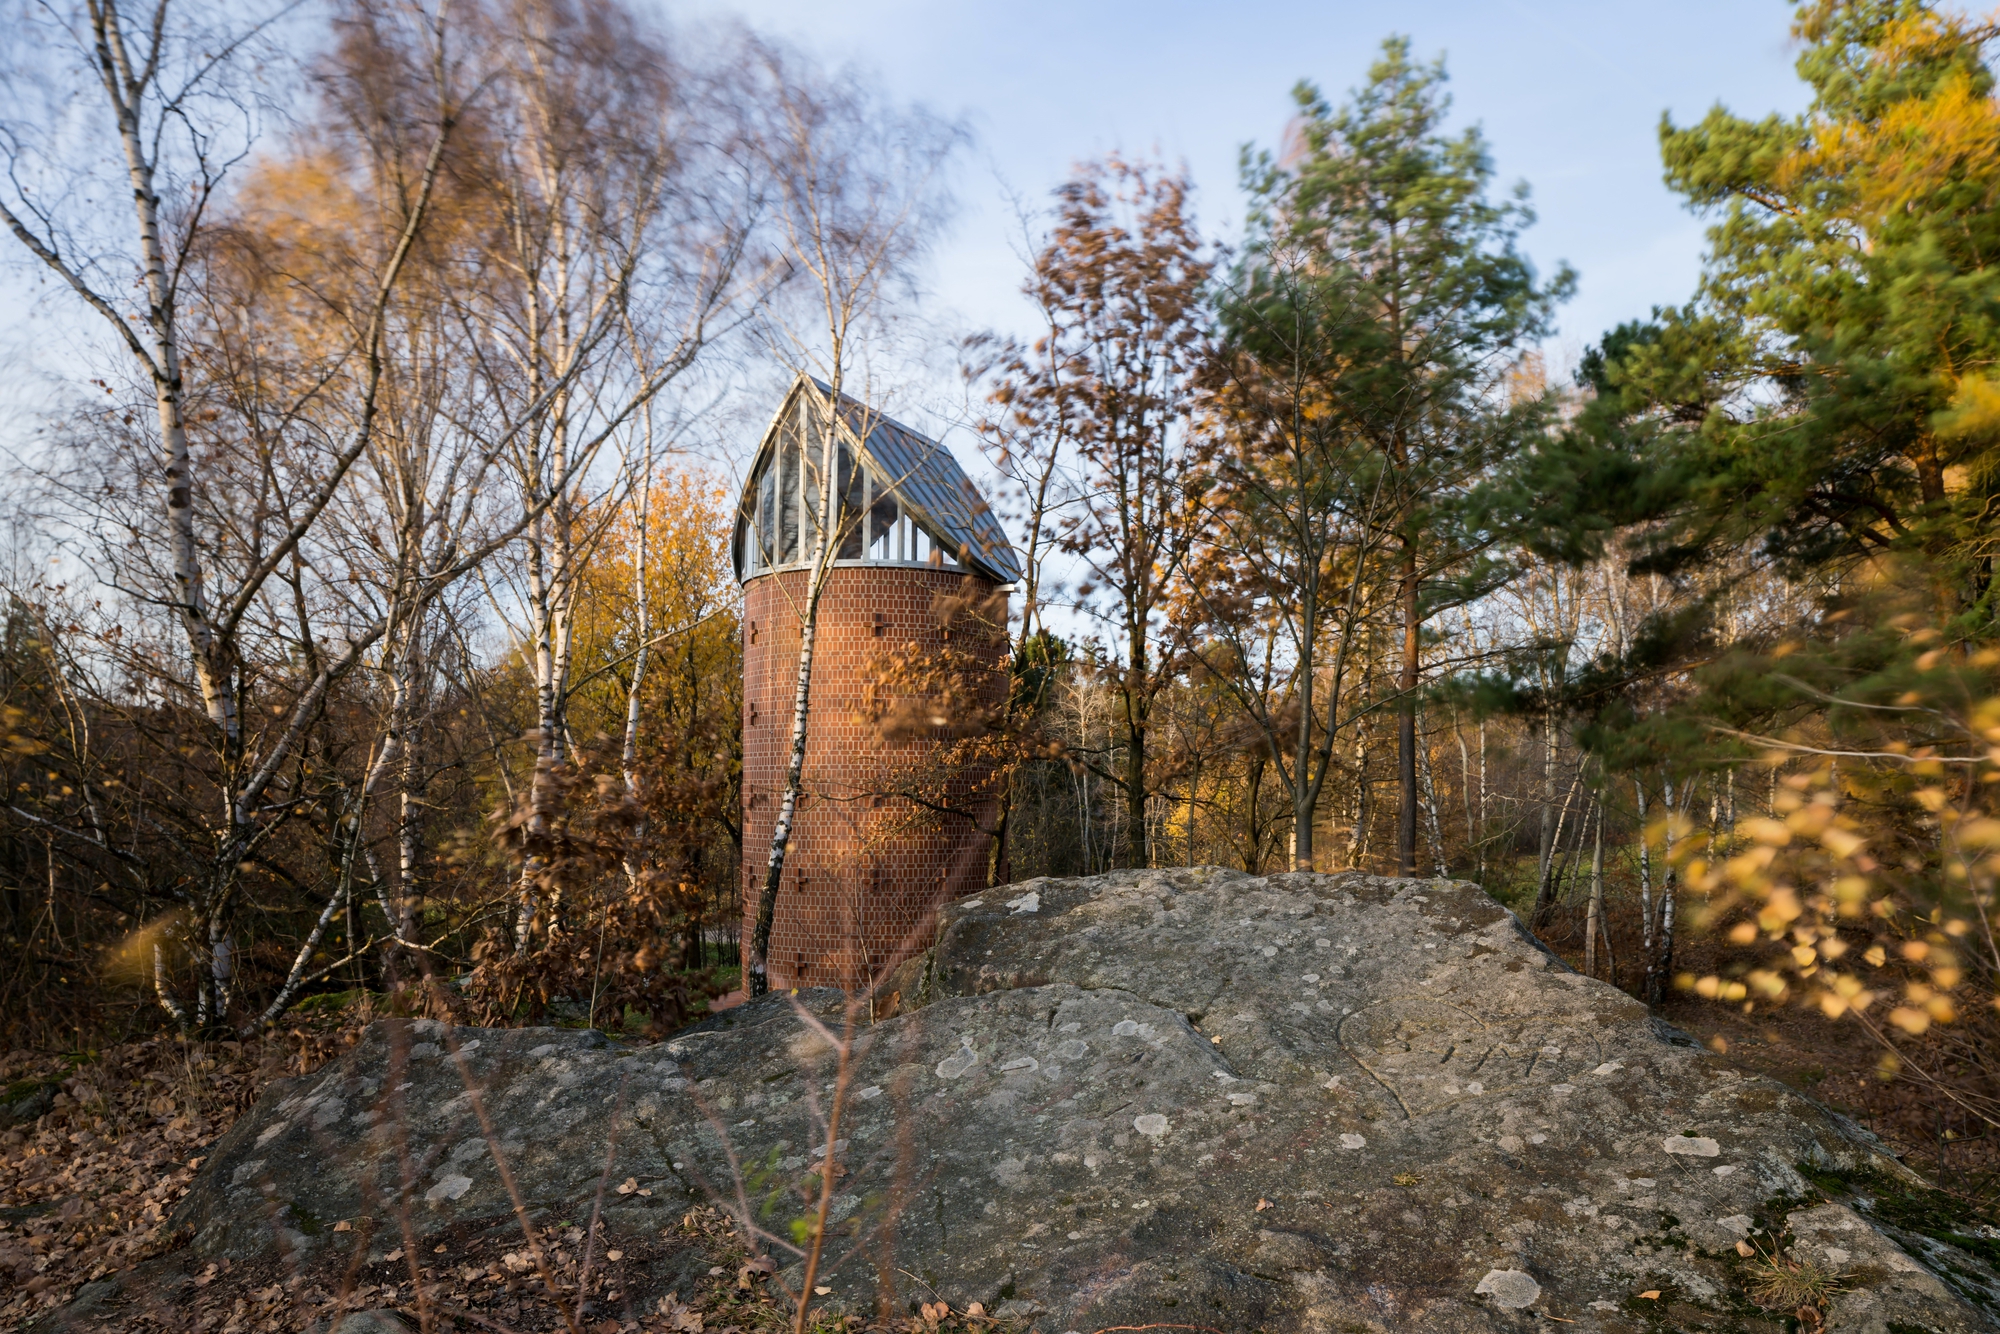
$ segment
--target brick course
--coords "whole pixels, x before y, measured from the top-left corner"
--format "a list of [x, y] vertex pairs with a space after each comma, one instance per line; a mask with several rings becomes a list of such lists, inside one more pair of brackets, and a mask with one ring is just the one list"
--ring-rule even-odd
[[[921, 765], [934, 740], [886, 740], [863, 714], [870, 665], [880, 653], [912, 645], [927, 652], [943, 648], [948, 641], [936, 609], [939, 598], [973, 590], [987, 596], [998, 586], [974, 572], [864, 565], [835, 567], [828, 575], [818, 618], [801, 799], [777, 902], [769, 963], [772, 987], [848, 985], [929, 945], [937, 903], [985, 888], [991, 840], [963, 816], [928, 816], [903, 798], [880, 795], [895, 788], [897, 772]], [[755, 576], [744, 585], [743, 935], [746, 963], [789, 751], [806, 571]], [[953, 779], [954, 790], [971, 795], [984, 787], [988, 772], [962, 772]], [[995, 801], [989, 794], [970, 804], [982, 826], [992, 827]], [[1006, 650], [996, 631], [988, 644], [997, 656]], [[995, 674], [994, 690], [1004, 690], [1004, 674]]]

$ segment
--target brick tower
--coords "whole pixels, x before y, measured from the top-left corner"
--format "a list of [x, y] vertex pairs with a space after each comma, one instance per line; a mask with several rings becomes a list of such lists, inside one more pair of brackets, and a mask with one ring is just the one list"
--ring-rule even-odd
[[[840, 513], [817, 622], [801, 796], [778, 898], [768, 962], [771, 987], [848, 985], [928, 944], [935, 905], [986, 886], [997, 796], [988, 789], [992, 774], [962, 743], [966, 716], [999, 702], [1006, 689], [1005, 593], [1020, 576], [1014, 552], [972, 484], [945, 447], [844, 395], [834, 415], [828, 386], [802, 375], [790, 389], [757, 450], [739, 506], [733, 545], [736, 574], [744, 585], [743, 934], [746, 965], [790, 748], [801, 626], [827, 470], [826, 423], [837, 420], [834, 466]], [[941, 678], [957, 683], [950, 705], [929, 705]]]

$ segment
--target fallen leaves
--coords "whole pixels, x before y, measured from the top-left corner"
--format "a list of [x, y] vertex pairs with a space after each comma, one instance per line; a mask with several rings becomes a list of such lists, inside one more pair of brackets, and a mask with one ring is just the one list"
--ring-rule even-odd
[[779, 1268], [776, 1263], [770, 1256], [755, 1256], [740, 1266], [737, 1273], [737, 1285], [739, 1289], [747, 1290], [753, 1287], [756, 1280], [775, 1274]]
[[129, 1268], [155, 1252], [162, 1240], [158, 1229], [194, 1180], [208, 1142], [221, 1135], [271, 1079], [314, 1069], [346, 1044], [340, 1030], [307, 1026], [248, 1042], [190, 1043], [166, 1037], [109, 1048], [85, 1064], [64, 1056], [17, 1052], [0, 1055], [0, 1086], [39, 1083], [59, 1089], [48, 1112], [34, 1123], [0, 1132], [0, 1204], [15, 1220], [0, 1233], [0, 1328], [12, 1328], [69, 1299], [84, 1282]]
[[660, 1299], [656, 1307], [657, 1313], [666, 1321], [666, 1329], [672, 1334], [703, 1334], [705, 1321], [702, 1313], [680, 1301], [677, 1294], [669, 1294]]

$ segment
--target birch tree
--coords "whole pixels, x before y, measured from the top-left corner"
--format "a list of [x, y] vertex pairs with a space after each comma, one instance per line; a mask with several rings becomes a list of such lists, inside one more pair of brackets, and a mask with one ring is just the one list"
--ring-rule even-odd
[[882, 353], [895, 299], [910, 284], [944, 216], [947, 162], [961, 139], [958, 129], [923, 112], [882, 103], [854, 77], [827, 80], [809, 73], [777, 48], [764, 45], [756, 51], [756, 95], [764, 118], [758, 157], [772, 189], [778, 251], [796, 279], [790, 301], [773, 306], [765, 327], [768, 344], [782, 363], [814, 376], [828, 387], [809, 396], [814, 430], [803, 447], [808, 494], [816, 496], [818, 517], [807, 536], [806, 588], [793, 607], [800, 626], [789, 748], [743, 976], [752, 997], [769, 991], [768, 953], [783, 870], [792, 839], [806, 755], [814, 647], [821, 595], [846, 528], [860, 517], [846, 514], [834, 460], [867, 439], [881, 388], [872, 383], [873, 355]]
[[[252, 149], [259, 112], [247, 68], [262, 51], [263, 24], [231, 24], [162, 0], [141, 13], [110, 0], [90, 0], [78, 9], [44, 11], [15, 50], [70, 79], [76, 101], [37, 124], [16, 120], [0, 128], [10, 176], [0, 215], [18, 242], [111, 329], [153, 411], [153, 465], [141, 484], [156, 508], [119, 515], [138, 557], [103, 575], [172, 617], [205, 723], [217, 787], [207, 847], [184, 884], [189, 936], [207, 958], [191, 1012], [161, 980], [160, 1002], [185, 1026], [220, 1020], [232, 1004], [234, 971], [229, 915], [241, 868], [282, 823], [290, 803], [266, 799], [316, 718], [329, 690], [356, 667], [387, 627], [380, 619], [350, 619], [277, 697], [275, 726], [252, 721], [246, 696], [258, 674], [245, 641], [273, 578], [304, 560], [303, 549], [373, 440], [389, 329], [403, 269], [426, 223], [441, 159], [460, 108], [447, 57], [450, 28], [442, 12], [414, 16], [428, 55], [427, 146], [406, 192], [369, 238], [360, 298], [333, 313], [314, 382], [253, 406], [256, 421], [273, 429], [258, 439], [241, 404], [212, 435], [198, 429], [224, 415], [221, 407], [190, 417], [204, 389], [193, 349], [198, 323], [213, 313], [191, 310], [229, 173]], [[222, 520], [214, 502], [236, 482], [230, 465], [204, 470], [234, 445], [243, 445], [237, 464], [266, 502], [235, 528]], [[303, 409], [328, 383], [350, 385], [355, 410], [346, 430], [324, 435], [303, 423]], [[89, 187], [117, 175], [131, 210], [115, 228], [94, 208]], [[77, 161], [84, 144], [103, 147], [104, 159]]]
[[512, 625], [531, 665], [536, 689], [535, 753], [514, 944], [529, 950], [542, 904], [536, 886], [545, 867], [532, 849], [549, 830], [550, 776], [574, 751], [567, 716], [578, 588], [587, 557], [613, 515], [617, 473], [597, 466], [606, 451], [645, 429], [645, 409], [755, 306], [774, 274], [753, 255], [765, 190], [752, 160], [740, 89], [684, 64], [623, 10], [538, 7], [497, 12], [481, 34], [496, 106], [489, 123], [485, 232], [479, 283], [468, 285], [462, 316], [491, 396], [495, 445], [504, 445], [525, 533], [511, 587], [493, 598], [495, 609]]

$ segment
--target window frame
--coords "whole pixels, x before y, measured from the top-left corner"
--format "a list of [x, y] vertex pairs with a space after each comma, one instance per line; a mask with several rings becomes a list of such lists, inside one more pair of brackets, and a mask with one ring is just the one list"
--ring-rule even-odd
[[[815, 441], [806, 416], [811, 403], [802, 395], [797, 406], [798, 415], [781, 422], [746, 490], [752, 502], [741, 518], [748, 546], [743, 563], [744, 579], [810, 567], [812, 539], [817, 531], [817, 514], [807, 514], [808, 497], [816, 489], [807, 474], [817, 471], [824, 480], [825, 468], [814, 469], [807, 455]], [[952, 547], [910, 508], [895, 485], [884, 480], [873, 459], [842, 426], [835, 464], [849, 460], [859, 472], [859, 555], [835, 554], [833, 567], [873, 566], [966, 572], [967, 567], [955, 558]], [[800, 476], [788, 495], [782, 468], [795, 458]], [[885, 502], [894, 507], [895, 519], [883, 530], [878, 530], [878, 511]], [[788, 560], [781, 544], [789, 534], [796, 534], [799, 549]], [[783, 511], [787, 501], [794, 510], [787, 525]], [[876, 556], [876, 548], [886, 542], [887, 554]], [[842, 543], [843, 550], [855, 545], [851, 539]]]

